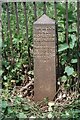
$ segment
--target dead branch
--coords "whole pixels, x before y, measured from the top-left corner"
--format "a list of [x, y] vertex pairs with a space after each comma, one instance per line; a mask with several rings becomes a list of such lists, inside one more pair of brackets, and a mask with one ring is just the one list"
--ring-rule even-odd
[[20, 92], [24, 91], [26, 89], [31, 85], [33, 85], [34, 80], [31, 80], [28, 84], [20, 89]]

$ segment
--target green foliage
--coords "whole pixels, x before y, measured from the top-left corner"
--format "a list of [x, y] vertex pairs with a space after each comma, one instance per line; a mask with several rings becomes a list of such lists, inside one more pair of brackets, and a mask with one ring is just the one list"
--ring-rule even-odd
[[59, 48], [58, 52], [61, 52], [68, 49], [69, 47], [65, 42], [64, 44], [60, 44], [59, 47]]
[[67, 75], [66, 77], [65, 75], [61, 77], [61, 81], [63, 82], [67, 81], [68, 77], [67, 79]]
[[[11, 46], [11, 42], [9, 34], [11, 32], [6, 32], [7, 30], [7, 24], [8, 26], [7, 19], [8, 21], [7, 16], [5, 9], [6, 10], [5, 4], [3, 4], [3, 9], [2, 20], [3, 18], [2, 24], [3, 28], [4, 40], [2, 52], [3, 58], [2, 65], [4, 73], [4, 74], [2, 75], [6, 77], [3, 77], [3, 80], [7, 82], [7, 81], [11, 82], [11, 80], [15, 80], [16, 82], [17, 83], [18, 83], [24, 79], [23, 67], [21, 66], [28, 64], [29, 64], [28, 53], [28, 48], [31, 49], [32, 43], [32, 27], [34, 26], [32, 26], [34, 19], [33, 17], [34, 15], [31, 9], [32, 9], [33, 5], [32, 3], [27, 4], [28, 14], [27, 13], [28, 21], [28, 39], [27, 41], [26, 34], [26, 30], [24, 14], [23, 9], [24, 11], [23, 5], [19, 3], [18, 4], [18, 9], [19, 25], [19, 33], [17, 33], [16, 28], [16, 19], [15, 10], [14, 12], [15, 8], [14, 5], [11, 3], [9, 3], [10, 15], [10, 24], [12, 35], [12, 44]], [[32, 60], [32, 55], [30, 56], [31, 58]], [[30, 15], [29, 13], [31, 13], [31, 17]], [[8, 79], [5, 79], [6, 78]]]
[[77, 63], [77, 59], [71, 59], [71, 63]]
[[73, 49], [75, 47], [76, 37], [75, 35], [70, 35], [71, 40], [70, 43], [70, 48]]
[[[12, 97], [8, 92], [8, 97], [9, 98], [5, 99], [6, 96], [4, 95], [5, 91], [2, 91], [2, 96], [0, 96], [1, 100], [2, 98], [2, 103], [0, 107], [2, 107], [1, 116], [1, 120], [6, 120], [4, 119], [10, 118], [15, 120], [18, 119], [22, 119], [24, 120], [26, 118], [39, 118], [43, 119], [42, 118], [46, 119], [48, 118], [53, 119], [54, 117], [54, 120], [58, 117], [60, 119], [72, 119], [79, 120], [80, 118], [80, 101], [79, 99], [75, 99], [72, 103], [63, 105], [63, 107], [61, 104], [61, 107], [59, 103], [59, 105], [52, 104], [54, 103], [49, 104], [48, 102], [47, 104], [45, 100], [41, 102], [44, 103], [46, 105], [48, 104], [48, 111], [45, 112], [41, 110], [40, 106], [40, 102], [39, 105], [37, 102], [36, 104], [25, 98], [22, 98], [18, 96], [14, 96]], [[62, 109], [62, 111], [59, 110]]]
[[[6, 5], [5, 4], [1, 5], [3, 6], [2, 19], [2, 26], [4, 40], [2, 44], [2, 40], [0, 37], [0, 49], [2, 46], [2, 70], [0, 70], [0, 77], [2, 74], [3, 84], [7, 90], [9, 88], [11, 89], [12, 85], [11, 82], [12, 80], [16, 82], [16, 84], [20, 84], [25, 78], [26, 71], [30, 74], [35, 75], [32, 73], [33, 69], [33, 22], [35, 21], [33, 7], [34, 9], [33, 3], [29, 2], [29, 4], [27, 1], [26, 7], [28, 23], [28, 37], [26, 34], [26, 24], [23, 4], [19, 3], [16, 5], [18, 5], [18, 9], [19, 29], [19, 33], [17, 33], [16, 25], [16, 21], [15, 8], [13, 4], [9, 3], [10, 20], [10, 24], [12, 35], [12, 43], [11, 45], [10, 35], [10, 31], [7, 29], [8, 21], [6, 9]], [[57, 7], [58, 25], [58, 44], [59, 50], [58, 48], [59, 58], [59, 65], [60, 63], [62, 70], [63, 68], [63, 75], [60, 76], [61, 82], [63, 82], [65, 87], [66, 85], [69, 89], [71, 86], [70, 82], [71, 84], [72, 79], [76, 77], [77, 75], [76, 67], [77, 61], [77, 35], [76, 37], [77, 31], [77, 27], [76, 23], [77, 21], [76, 17], [77, 13], [76, 11], [77, 7], [76, 8], [76, 3], [69, 3], [68, 6], [68, 32], [69, 34], [68, 38], [69, 44], [66, 43], [65, 36], [65, 3], [57, 3]], [[19, 118], [24, 119], [33, 116], [42, 117], [46, 118], [47, 117], [52, 118], [52, 116], [55, 120], [55, 116], [58, 116], [62, 118], [60, 119], [72, 119], [79, 120], [80, 118], [80, 105], [79, 107], [80, 101], [79, 102], [79, 103], [72, 104], [67, 110], [67, 108], [63, 111], [62, 112], [56, 107], [57, 108], [56, 113], [54, 108], [52, 112], [44, 113], [40, 111], [38, 106], [34, 104], [28, 103], [30, 102], [17, 96], [13, 101], [9, 94], [7, 93], [11, 91], [7, 91], [3, 93], [2, 104], [2, 114], [1, 112], [2, 118], [0, 118], [4, 120], [8, 117], [12, 117], [15, 120]], [[51, 2], [46, 4], [47, 12], [46, 10], [47, 15], [53, 19], [55, 19], [53, 2]], [[36, 3], [37, 5], [37, 18], [39, 18], [43, 13], [43, 4], [42, 2], [40, 3]], [[30, 64], [30, 62], [32, 66], [31, 70], [24, 67], [24, 66], [28, 65], [29, 66]], [[30, 52], [30, 57], [29, 54], [29, 50]], [[12, 101], [14, 102], [9, 102]]]
[[[28, 66], [30, 63], [30, 61], [29, 61], [31, 58], [31, 63], [33, 65], [33, 44], [33, 23], [35, 19], [34, 16], [34, 12], [32, 8], [34, 8], [34, 7], [32, 3], [27, 3], [26, 6], [27, 15], [28, 23], [28, 39], [27, 41], [26, 30], [26, 23], [25, 19], [24, 10], [23, 4], [18, 3], [18, 10], [19, 28], [19, 33], [17, 33], [17, 29], [16, 28], [17, 24], [16, 21], [15, 8], [13, 4], [11, 3], [9, 3], [10, 15], [10, 24], [12, 35], [12, 46], [11, 44], [9, 32], [9, 29], [6, 33], [8, 24], [7, 20], [8, 20], [6, 11], [6, 7], [5, 4], [3, 4], [2, 23], [4, 38], [4, 40], [2, 52], [3, 58], [2, 65], [4, 73], [3, 74], [3, 81], [8, 82], [6, 81], [11, 82], [11, 80], [15, 80], [17, 84], [18, 83], [21, 82], [24, 78], [25, 76], [23, 70], [23, 66], [27, 64]], [[76, 53], [77, 48], [77, 44], [76, 29], [77, 29], [76, 24], [76, 4], [74, 7], [74, 3], [69, 3], [68, 8], [68, 25], [69, 23], [68, 29], [69, 35], [68, 37], [69, 41], [69, 45], [66, 43], [65, 38], [65, 4], [63, 3], [57, 3], [57, 7], [58, 25], [58, 37], [59, 45], [58, 43], [59, 49], [58, 48], [60, 64], [62, 64], [62, 66], [69, 63], [69, 61], [71, 65], [69, 66], [75, 67], [71, 64], [76, 64], [77, 62], [77, 51]], [[55, 15], [53, 14], [54, 6], [53, 2], [51, 2], [46, 5], [47, 10], [46, 12], [49, 17], [54, 18], [55, 18]], [[43, 3], [36, 3], [37, 7], [37, 17], [39, 18], [43, 13]], [[30, 51], [30, 59], [29, 56], [29, 49]], [[70, 53], [68, 54], [67, 55], [67, 50]], [[75, 70], [77, 68], [73, 68], [75, 72]], [[64, 70], [65, 72], [65, 67]], [[75, 51], [75, 55], [74, 53]]]
[[77, 100], [75, 101], [70, 105], [66, 107], [66, 111], [65, 109], [61, 115], [61, 118], [65, 119], [69, 118], [67, 119], [73, 120], [71, 119], [79, 120], [80, 118], [80, 109], [77, 109], [80, 105], [79, 106], [80, 100]]
[[2, 101], [2, 108], [4, 109], [8, 106], [7, 101]]
[[2, 75], [4, 71], [2, 70], [0, 70], [0, 77]]
[[65, 68], [65, 72], [63, 73], [67, 73], [68, 76], [73, 75], [74, 71], [73, 67], [67, 66]]

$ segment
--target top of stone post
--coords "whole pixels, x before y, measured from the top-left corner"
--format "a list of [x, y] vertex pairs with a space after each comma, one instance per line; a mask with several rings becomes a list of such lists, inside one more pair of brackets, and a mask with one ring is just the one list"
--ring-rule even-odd
[[50, 18], [45, 14], [43, 14], [35, 23], [34, 21], [34, 25], [39, 24], [55, 24], [55, 20], [54, 20]]

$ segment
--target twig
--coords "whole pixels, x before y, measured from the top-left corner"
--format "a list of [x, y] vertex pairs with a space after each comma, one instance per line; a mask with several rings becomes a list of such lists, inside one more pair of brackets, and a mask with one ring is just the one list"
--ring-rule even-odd
[[60, 87], [57, 92], [56, 92], [54, 97], [53, 100], [55, 99], [57, 94], [58, 94], [61, 89]]
[[20, 92], [24, 91], [26, 89], [31, 85], [33, 84], [34, 80], [31, 80], [28, 84], [20, 89]]

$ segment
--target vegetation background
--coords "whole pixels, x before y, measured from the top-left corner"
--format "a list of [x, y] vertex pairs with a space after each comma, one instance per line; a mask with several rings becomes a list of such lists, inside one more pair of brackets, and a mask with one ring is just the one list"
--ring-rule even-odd
[[[19, 89], [26, 85], [28, 82], [34, 79], [34, 73], [33, 52], [33, 22], [35, 21], [34, 10], [34, 4], [30, 2], [26, 4], [27, 17], [28, 27], [28, 37], [26, 34], [26, 20], [24, 12], [24, 5], [21, 3], [17, 3], [18, 11], [19, 32], [18, 30], [17, 32], [16, 20], [15, 7], [14, 3], [9, 3], [10, 23], [11, 34], [12, 40], [10, 38], [10, 32], [8, 28], [7, 8], [5, 2], [2, 6], [3, 9], [2, 14], [2, 34], [3, 34], [2, 38], [3, 42], [2, 47], [2, 70], [0, 70], [0, 75], [2, 75], [2, 84], [3, 88], [1, 97], [2, 101], [1, 108], [2, 106], [1, 116], [1, 120], [5, 120], [8, 117], [14, 118], [14, 120], [21, 118], [25, 119], [26, 117], [30, 117], [32, 116], [40, 118], [51, 118], [55, 119], [55, 117], [60, 119], [64, 119], [68, 118], [70, 120], [79, 120], [80, 118], [80, 109], [79, 90], [78, 92], [79, 87], [78, 83], [77, 62], [78, 55], [77, 48], [78, 43], [77, 40], [78, 39], [77, 34], [77, 3], [69, 3], [68, 6], [68, 44], [66, 43], [65, 32], [65, 27], [66, 19], [65, 12], [66, 10], [65, 3], [57, 3], [57, 10], [58, 30], [58, 44], [59, 64], [59, 68], [57, 68], [59, 70], [59, 74], [58, 78], [57, 83], [61, 91], [59, 91], [59, 95], [57, 97], [57, 101], [52, 103], [49, 103], [47, 99], [45, 99], [40, 103], [36, 104], [32, 101], [29, 100], [30, 96], [34, 97], [33, 96], [33, 92], [31, 92], [34, 88], [32, 84], [30, 88], [28, 88], [27, 96], [29, 96], [27, 98], [20, 96], [18, 88], [16, 91], [16, 95], [14, 94], [15, 92], [15, 86], [19, 86]], [[55, 19], [54, 9], [54, 5], [53, 2], [47, 3], [46, 4], [46, 13], [50, 18]], [[43, 14], [43, 10], [44, 4], [42, 3], [36, 3], [37, 13], [37, 18], [38, 18]], [[48, 110], [46, 111], [42, 109], [45, 105], [46, 106]], [[44, 104], [41, 109], [42, 102]], [[57, 63], [56, 66], [57, 67]]]

